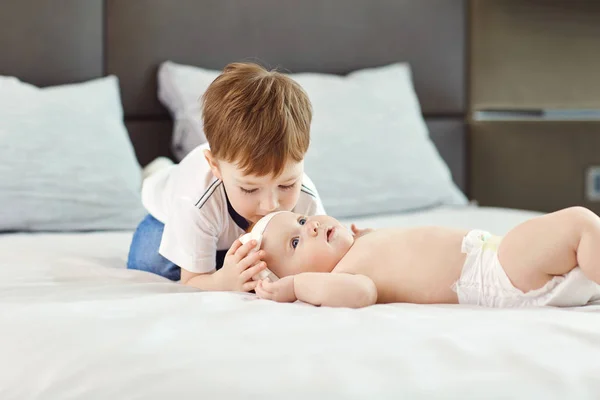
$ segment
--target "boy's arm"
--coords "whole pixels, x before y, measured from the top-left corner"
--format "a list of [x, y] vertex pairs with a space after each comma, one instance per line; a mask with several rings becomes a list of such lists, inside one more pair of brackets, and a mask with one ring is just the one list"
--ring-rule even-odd
[[215, 272], [216, 265], [217, 240], [219, 231], [215, 222], [216, 217], [200, 212], [188, 198], [179, 198], [175, 204], [164, 227], [159, 253], [181, 268], [181, 276], [180, 283], [203, 290], [212, 291], [243, 291], [247, 292], [254, 289], [256, 282], [251, 279], [253, 275], [266, 268], [266, 264], [258, 262], [265, 252], [249, 253], [252, 248], [252, 242], [244, 246], [238, 239], [234, 242], [226, 254], [223, 267]]
[[181, 268], [181, 278], [180, 283], [189, 286], [197, 288], [202, 290], [209, 291], [217, 291], [221, 290], [220, 286], [215, 278], [215, 272], [211, 272], [202, 274], [194, 273]]
[[189, 198], [182, 197], [174, 199], [164, 227], [158, 253], [182, 269], [182, 282], [184, 270], [194, 275], [204, 274], [215, 270], [216, 264], [217, 240], [219, 231], [215, 218], [199, 210]]
[[377, 300], [377, 289], [373, 281], [366, 276], [343, 273], [303, 273], [293, 276], [289, 276], [273, 283], [262, 280], [255, 290], [259, 297], [282, 302], [291, 302], [297, 300], [318, 306], [359, 308], [375, 304]]
[[264, 255], [264, 251], [250, 253], [250, 251], [257, 243], [253, 240], [243, 245], [238, 238], [233, 244], [226, 254], [222, 268], [215, 272], [204, 273], [200, 274], [181, 269], [181, 283], [207, 291], [236, 291], [247, 292], [255, 289], [258, 282], [251, 278], [266, 268], [266, 263], [260, 260]]

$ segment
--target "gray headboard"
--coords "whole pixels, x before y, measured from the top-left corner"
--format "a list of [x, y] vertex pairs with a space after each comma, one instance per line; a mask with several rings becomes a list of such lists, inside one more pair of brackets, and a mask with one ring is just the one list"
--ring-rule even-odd
[[108, 74], [119, 76], [127, 126], [140, 163], [144, 165], [159, 155], [169, 155], [171, 124], [170, 116], [157, 100], [156, 73], [158, 64], [166, 60], [217, 69], [232, 61], [255, 60], [293, 72], [322, 72], [344, 74], [355, 69], [403, 61], [411, 63], [416, 89], [431, 135], [441, 154], [450, 166], [455, 180], [462, 188], [466, 188], [465, 82], [466, 8], [465, 0], [123, 0], [0, 0], [0, 74], [16, 76], [23, 80], [41, 86], [81, 81]]

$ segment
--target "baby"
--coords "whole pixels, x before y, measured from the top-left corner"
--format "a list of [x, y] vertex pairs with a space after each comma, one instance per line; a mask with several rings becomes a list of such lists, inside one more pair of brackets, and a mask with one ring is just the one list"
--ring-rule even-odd
[[378, 303], [467, 304], [496, 307], [555, 306], [560, 307], [581, 306], [600, 299], [600, 217], [583, 207], [572, 207], [531, 219], [517, 226], [502, 238], [480, 230], [465, 231], [439, 227], [423, 227], [404, 229], [359, 230], [352, 226], [352, 232], [331, 217], [323, 215], [308, 217], [285, 211], [269, 214], [257, 224], [245, 239], [256, 238], [269, 269], [259, 280], [255, 293], [261, 298], [282, 302], [301, 301], [315, 305], [358, 308]]

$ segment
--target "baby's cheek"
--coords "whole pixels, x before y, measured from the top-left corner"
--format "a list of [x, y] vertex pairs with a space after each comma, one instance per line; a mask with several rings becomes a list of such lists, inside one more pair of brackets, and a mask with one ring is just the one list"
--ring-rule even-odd
[[306, 263], [309, 267], [311, 271], [317, 272], [323, 270], [324, 267], [328, 267], [329, 262], [331, 257], [330, 258], [328, 254], [315, 252], [310, 254]]

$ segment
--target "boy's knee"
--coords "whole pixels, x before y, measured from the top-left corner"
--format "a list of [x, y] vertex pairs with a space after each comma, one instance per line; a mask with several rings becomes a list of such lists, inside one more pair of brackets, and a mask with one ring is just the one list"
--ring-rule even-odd
[[132, 253], [128, 259], [128, 268], [133, 269], [142, 270], [150, 272], [157, 273], [164, 269], [163, 265], [166, 264], [163, 258], [157, 253], [150, 251], [137, 251]]
[[129, 255], [127, 261], [127, 268], [129, 269], [144, 270], [148, 270], [148, 266], [152, 265], [152, 263], [149, 259], [149, 254], [133, 246], [130, 249]]

